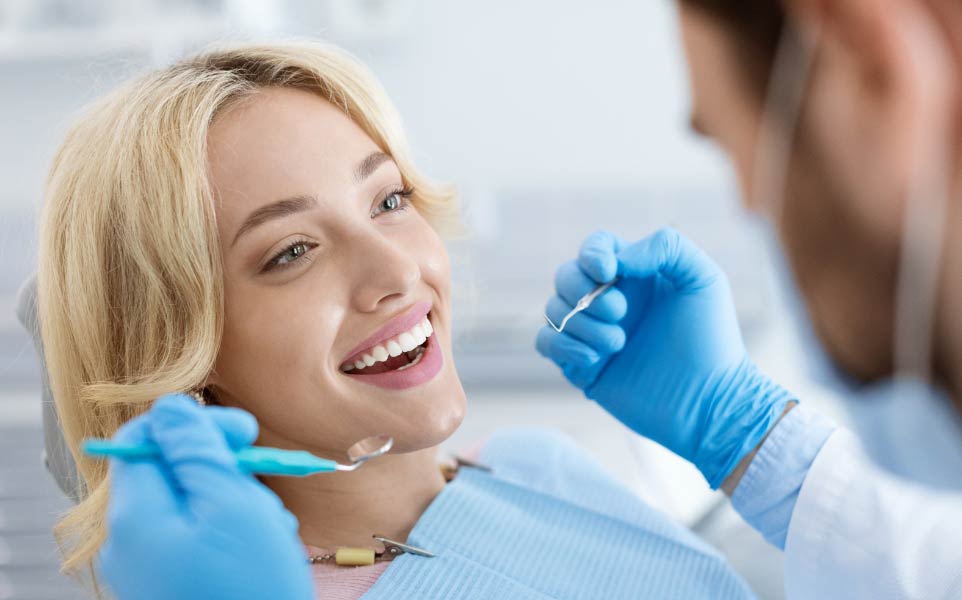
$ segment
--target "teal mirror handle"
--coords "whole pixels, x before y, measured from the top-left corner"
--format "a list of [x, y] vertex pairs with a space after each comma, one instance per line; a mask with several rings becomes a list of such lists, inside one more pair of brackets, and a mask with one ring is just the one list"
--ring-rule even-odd
[[241, 449], [235, 452], [240, 468], [250, 473], [281, 475], [300, 476], [323, 472], [332, 472], [337, 470], [338, 463], [328, 459], [324, 459], [302, 450], [287, 450], [270, 447], [250, 446]]
[[[303, 450], [288, 450], [270, 447], [248, 446], [234, 452], [240, 468], [249, 473], [276, 475], [301, 476], [324, 472], [337, 471], [338, 463], [328, 459], [323, 459]], [[88, 455], [101, 457], [112, 456], [123, 458], [159, 458], [161, 454], [159, 446], [151, 441], [138, 444], [117, 444], [110, 440], [90, 438], [82, 442], [82, 449]]]

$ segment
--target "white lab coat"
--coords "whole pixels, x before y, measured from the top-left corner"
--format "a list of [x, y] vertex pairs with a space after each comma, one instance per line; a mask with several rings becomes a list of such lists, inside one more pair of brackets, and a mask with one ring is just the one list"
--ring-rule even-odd
[[865, 388], [841, 376], [818, 340], [773, 230], [769, 228], [765, 238], [777, 263], [778, 285], [803, 348], [809, 379], [841, 392], [858, 437], [850, 429], [838, 428], [823, 445], [807, 475], [794, 508], [785, 544], [785, 590], [787, 600], [886, 600], [891, 599], [962, 600], [962, 419], [944, 394], [922, 383], [906, 379], [890, 380]]
[[873, 411], [877, 422], [886, 424], [865, 438], [871, 448], [891, 448], [891, 457], [919, 456], [917, 461], [888, 465], [906, 477], [898, 477], [876, 463], [888, 461], [873, 451], [874, 462], [866, 453], [857, 437], [845, 428], [833, 432], [817, 455], [801, 489], [790, 523], [785, 548], [785, 584], [787, 600], [862, 600], [911, 599], [930, 600], [962, 600], [962, 470], [957, 470], [962, 444], [957, 417], [940, 398], [922, 393], [895, 394], [887, 399], [857, 398], [858, 406]]

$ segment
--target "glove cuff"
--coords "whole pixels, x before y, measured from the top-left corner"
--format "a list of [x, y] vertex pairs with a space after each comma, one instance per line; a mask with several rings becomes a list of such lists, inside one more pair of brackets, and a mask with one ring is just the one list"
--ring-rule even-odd
[[747, 355], [736, 368], [718, 382], [712, 395], [714, 408], [705, 426], [705, 430], [695, 463], [713, 489], [717, 489], [745, 456], [757, 446], [777, 422], [789, 402], [798, 400], [792, 394], [763, 374]]

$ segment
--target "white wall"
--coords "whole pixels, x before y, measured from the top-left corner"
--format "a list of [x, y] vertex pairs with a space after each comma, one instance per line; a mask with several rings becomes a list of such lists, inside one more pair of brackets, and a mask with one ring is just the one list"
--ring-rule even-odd
[[673, 3], [666, 1], [591, 2], [534, 0], [522, 2], [471, 3], [438, 1], [421, 3], [397, 38], [375, 48], [358, 50], [386, 85], [403, 114], [424, 164], [439, 175], [481, 186], [504, 187], [550, 185], [646, 187], [657, 184], [717, 182], [723, 168], [717, 157], [686, 135], [688, 103], [683, 58], [677, 40]]
[[[403, 6], [393, 24], [373, 33], [359, 34], [339, 2], [303, 2], [279, 2], [280, 11], [268, 19], [259, 11], [234, 8], [225, 31], [234, 36], [255, 29], [253, 22], [270, 20], [270, 30], [285, 34], [318, 36], [340, 42], [364, 60], [377, 74], [400, 109], [421, 165], [434, 175], [476, 187], [498, 188], [571, 185], [581, 187], [650, 187], [654, 184], [727, 184], [726, 166], [716, 153], [686, 134], [688, 104], [683, 59], [678, 43], [673, 5], [667, 1], [606, 1], [592, 2], [536, 0], [471, 3], [431, 0], [393, 3]], [[48, 158], [73, 110], [151, 58], [151, 36], [142, 44], [122, 44], [116, 51], [97, 56], [76, 47], [0, 54], [0, 177], [3, 203], [20, 203], [39, 194]], [[154, 37], [162, 55], [177, 54], [178, 43], [162, 32]], [[350, 5], [382, 5], [352, 1]], [[369, 20], [376, 25], [377, 10]], [[197, 46], [196, 38], [184, 45]]]
[[[536, 325], [556, 265], [573, 253], [584, 234], [603, 226], [634, 237], [661, 223], [678, 224], [717, 256], [737, 283], [739, 310], [756, 324], [767, 318], [767, 285], [756, 266], [757, 242], [744, 230], [736, 208], [735, 189], [728, 165], [714, 148], [689, 134], [687, 84], [673, 3], [668, 0], [527, 1], [455, 2], [448, 0], [334, 0], [127, 2], [112, 0], [63, 3], [43, 0], [0, 5], [0, 334], [17, 330], [12, 317], [12, 292], [35, 265], [34, 219], [51, 155], [71, 120], [84, 104], [138, 70], [167, 61], [214, 39], [313, 35], [342, 44], [369, 65], [384, 84], [403, 117], [419, 165], [431, 176], [457, 183], [463, 191], [468, 221], [478, 229], [477, 261], [467, 274], [486, 295], [469, 309], [479, 327], [494, 320], [484, 299], [508, 297], [516, 332]], [[516, 261], [499, 260], [505, 252], [530, 254], [533, 260], [510, 271]], [[576, 217], [550, 218], [562, 204], [570, 216], [572, 201], [585, 203]], [[23, 364], [22, 338], [13, 338], [5, 350]], [[23, 9], [19, 29], [1, 7], [15, 4]], [[530, 342], [518, 339], [518, 352], [530, 353]], [[533, 229], [543, 233], [536, 241], [522, 233]], [[156, 3], [154, 13], [137, 12]], [[0, 351], [0, 362], [14, 360]], [[0, 382], [14, 370], [0, 371]]]

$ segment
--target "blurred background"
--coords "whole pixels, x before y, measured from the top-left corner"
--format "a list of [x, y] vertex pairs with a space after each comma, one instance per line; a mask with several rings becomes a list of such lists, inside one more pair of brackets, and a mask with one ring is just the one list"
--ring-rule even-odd
[[212, 41], [314, 37], [342, 44], [378, 75], [402, 114], [418, 165], [431, 176], [459, 185], [470, 237], [451, 243], [456, 287], [456, 360], [469, 395], [469, 418], [447, 446], [454, 453], [496, 427], [516, 423], [553, 425], [568, 431], [639, 494], [723, 549], [764, 600], [782, 598], [780, 556], [738, 521], [720, 495], [710, 493], [700, 475], [655, 446], [634, 438], [594, 405], [569, 389], [555, 368], [535, 354], [533, 344], [557, 266], [574, 255], [583, 237], [601, 227], [635, 239], [664, 224], [673, 224], [706, 248], [730, 274], [745, 338], [755, 359], [802, 396], [832, 408], [831, 400], [801, 377], [799, 341], [786, 316], [781, 288], [759, 228], [739, 212], [735, 179], [721, 153], [689, 132], [687, 79], [672, 1], [540, 0], [465, 3], [440, 0], [112, 0], [0, 0], [0, 599], [85, 598], [74, 584], [59, 574], [50, 526], [68, 505], [41, 466], [40, 377], [36, 352], [14, 313], [17, 288], [36, 268], [37, 221], [48, 163], [65, 130], [86, 103], [132, 75], [169, 62]]

